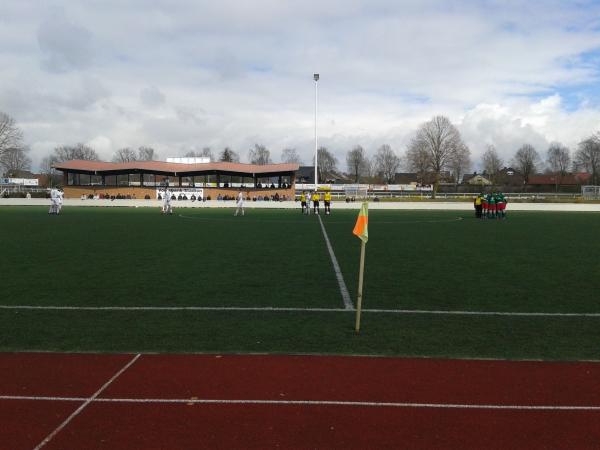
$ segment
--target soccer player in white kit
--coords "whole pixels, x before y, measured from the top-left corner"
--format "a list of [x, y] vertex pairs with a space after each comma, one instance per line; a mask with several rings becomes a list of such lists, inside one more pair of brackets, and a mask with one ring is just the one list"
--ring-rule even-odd
[[163, 202], [163, 214], [172, 214], [171, 197], [172, 195], [169, 189], [166, 189], [165, 192]]
[[57, 214], [59, 214], [61, 210], [63, 205], [64, 193], [62, 190], [58, 190], [57, 197]]
[[244, 204], [244, 200], [243, 193], [240, 191], [237, 196], [236, 205], [237, 207], [234, 216], [237, 216], [239, 211], [241, 211], [241, 215], [244, 216], [244, 207], [243, 209]]
[[50, 194], [51, 203], [49, 209], [48, 214], [58, 214], [58, 191], [56, 188], [52, 188]]

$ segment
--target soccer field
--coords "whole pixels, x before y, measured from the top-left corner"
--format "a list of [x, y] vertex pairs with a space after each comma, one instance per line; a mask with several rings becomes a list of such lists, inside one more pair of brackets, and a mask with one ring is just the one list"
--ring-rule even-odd
[[[370, 211], [361, 334], [355, 335], [353, 306], [356, 298], [360, 241], [351, 234], [357, 212], [336, 210], [332, 216], [302, 216], [298, 210], [247, 210], [245, 217], [233, 217], [233, 209], [178, 209], [173, 216], [163, 216], [152, 208], [67, 208], [62, 216], [48, 216], [42, 207], [6, 207], [0, 209], [2, 259], [1, 264], [0, 350], [228, 352], [383, 354], [485, 358], [600, 359], [600, 243], [597, 234], [600, 224], [599, 213], [512, 212], [507, 220], [477, 220], [469, 213], [453, 211]], [[325, 234], [341, 270], [342, 285], [336, 276]], [[342, 294], [345, 283], [351, 303]]]

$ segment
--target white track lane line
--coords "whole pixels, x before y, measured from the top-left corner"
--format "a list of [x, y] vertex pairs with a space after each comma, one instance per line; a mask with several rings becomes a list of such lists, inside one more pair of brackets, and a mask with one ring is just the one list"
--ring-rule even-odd
[[[0, 305], [0, 310], [44, 310], [59, 311], [63, 310], [70, 311], [241, 311], [286, 312], [348, 312], [354, 310], [346, 308], [301, 308], [291, 307], [287, 308], [279, 307], [202, 307], [152, 306], [69, 306], [48, 306], [26, 305]], [[391, 314], [406, 315], [414, 314], [421, 315], [449, 315], [494, 316], [535, 317], [579, 317], [600, 318], [600, 313], [558, 313], [536, 312], [516, 312], [482, 311], [440, 310], [417, 310], [395, 309], [362, 309], [363, 313]]]
[[[96, 398], [90, 399], [75, 397], [47, 397], [25, 396], [0, 396], [0, 400], [44, 401], [69, 402], [86, 401], [86, 405], [92, 402], [97, 403], [151, 404], [182, 404], [253, 405], [309, 406], [335, 406], [413, 408], [434, 409], [473, 409], [496, 410], [538, 410], [561, 411], [600, 411], [600, 406], [594, 405], [551, 405], [475, 404], [439, 403], [400, 402], [339, 401], [315, 400], [271, 400], [249, 399], [211, 399], [177, 398], [166, 399], [156, 398]], [[45, 442], [50, 441], [47, 437]]]
[[341, 294], [343, 299], [344, 305], [345, 310], [354, 310], [353, 305], [339, 265], [326, 231], [325, 227], [319, 214], [318, 218], [322, 231], [330, 256], [336, 276]]
[[92, 402], [116, 379], [136, 361], [142, 354], [137, 354], [123, 367], [99, 389], [90, 397], [86, 399], [84, 403], [76, 410], [41, 442], [33, 449], [36, 450], [40, 449], [47, 444], [66, 426]]

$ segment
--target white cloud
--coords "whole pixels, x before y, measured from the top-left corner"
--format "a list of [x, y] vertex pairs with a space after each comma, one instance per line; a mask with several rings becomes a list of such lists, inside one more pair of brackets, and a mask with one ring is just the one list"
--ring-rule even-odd
[[100, 135], [96, 136], [87, 142], [86, 144], [94, 149], [101, 154], [106, 154], [111, 151], [114, 147], [114, 143], [112, 141], [110, 137]]
[[41, 23], [38, 29], [37, 36], [40, 49], [43, 55], [41, 62], [42, 67], [49, 72], [66, 72], [72, 70], [82, 69], [88, 67], [93, 61], [92, 34], [86, 28], [69, 22], [61, 11], [57, 11]]
[[143, 105], [151, 107], [159, 106], [165, 103], [165, 95], [155, 86], [148, 86], [150, 87], [143, 88], [140, 92], [140, 99]]
[[77, 2], [53, 0], [32, 9], [19, 0], [6, 0], [0, 20], [0, 51], [4, 68], [0, 75], [0, 109], [14, 116], [24, 130], [35, 164], [56, 145], [83, 142], [95, 145], [103, 158], [110, 159], [115, 150], [124, 146], [152, 145], [164, 156], [209, 146], [217, 151], [231, 145], [244, 159], [253, 143], [266, 144], [276, 161], [284, 147], [295, 147], [307, 163], [314, 152], [314, 72], [322, 73], [319, 83], [319, 142], [332, 148], [343, 165], [346, 150], [359, 143], [371, 152], [386, 142], [401, 154], [419, 124], [440, 113], [457, 123], [476, 159], [490, 142], [508, 159], [520, 145], [528, 141], [542, 153], [549, 142], [558, 140], [572, 147], [583, 137], [596, 130], [600, 121], [600, 93], [596, 90], [600, 44], [600, 6], [594, 2], [547, 0], [530, 2], [490, 0], [451, 2], [439, 0], [342, 0], [290, 2], [259, 0], [253, 2], [180, 0]]

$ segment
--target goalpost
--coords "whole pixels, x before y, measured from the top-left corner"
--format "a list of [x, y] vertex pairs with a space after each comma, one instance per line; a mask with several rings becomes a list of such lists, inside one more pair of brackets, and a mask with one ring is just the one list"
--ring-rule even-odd
[[362, 199], [367, 199], [368, 185], [354, 184], [356, 185], [344, 185], [344, 193], [347, 198]]
[[600, 200], [600, 186], [586, 185], [588, 186], [582, 186], [582, 195], [585, 201], [586, 200]]

